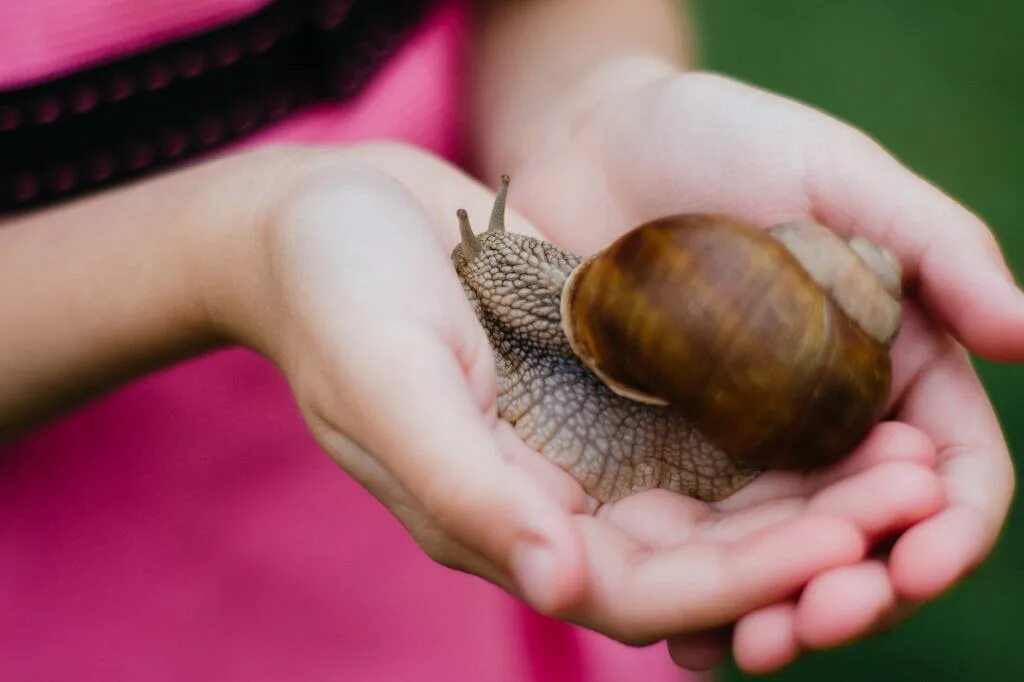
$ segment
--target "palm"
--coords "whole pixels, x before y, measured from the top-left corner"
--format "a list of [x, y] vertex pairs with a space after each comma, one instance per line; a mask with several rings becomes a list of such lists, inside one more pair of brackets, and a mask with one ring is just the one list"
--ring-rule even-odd
[[[519, 174], [512, 204], [532, 219], [550, 239], [580, 254], [592, 253], [627, 229], [658, 216], [681, 212], [722, 212], [765, 226], [792, 219], [813, 218], [843, 233], [858, 233], [896, 249], [933, 314], [945, 318], [969, 344], [995, 357], [1020, 354], [1022, 349], [997, 344], [1008, 336], [1008, 324], [976, 305], [958, 312], [956, 305], [971, 293], [949, 285], [958, 275], [979, 282], [979, 273], [962, 274], [957, 268], [1000, 262], [990, 236], [971, 216], [905, 172], [867, 138], [811, 110], [714, 77], [687, 76], [668, 79], [605, 102]], [[810, 647], [834, 645], [867, 630], [900, 599], [925, 599], [941, 592], [988, 552], [1002, 522], [1012, 485], [1012, 469], [994, 417], [960, 346], [912, 299], [905, 306], [906, 323], [894, 348], [893, 422], [881, 425], [850, 459], [813, 476], [769, 472], [724, 502], [709, 506], [648, 492], [601, 510], [599, 516], [622, 530], [637, 547], [663, 549], [694, 542], [727, 545], [748, 542], [783, 521], [824, 513], [851, 521], [871, 542], [920, 522], [896, 544], [888, 567], [865, 562], [853, 580], [871, 594], [859, 607], [842, 611], [847, 618], [829, 618], [843, 599], [829, 580], [849, 591], [849, 575], [821, 576], [797, 606], [784, 602], [745, 629], [751, 640], [784, 622], [795, 635], [759, 660], [782, 661], [799, 644]], [[969, 234], [940, 238], [959, 222]], [[744, 643], [738, 629], [736, 646], [757, 650], [757, 644]], [[965, 538], [951, 548], [946, 533]], [[991, 285], [989, 296], [1008, 293]]]
[[[908, 324], [896, 349], [897, 381], [905, 396], [896, 415], [906, 424], [884, 424], [844, 464], [812, 476], [767, 474], [727, 501], [711, 506], [653, 491], [597, 509], [569, 476], [524, 445], [495, 413], [494, 360], [484, 335], [461, 291], [447, 255], [458, 238], [453, 216], [460, 205], [477, 217], [489, 212], [492, 193], [436, 159], [404, 149], [368, 147], [345, 154], [356, 162], [306, 183], [271, 228], [273, 268], [282, 281], [276, 294], [286, 324], [269, 335], [313, 431], [340, 463], [385, 503], [434, 559], [483, 576], [524, 597], [536, 606], [627, 641], [643, 642], [730, 624], [770, 625], [772, 615], [806, 585], [799, 607], [813, 615], [829, 604], [828, 598], [843, 570], [857, 571], [867, 541], [929, 516], [942, 503], [933, 469], [934, 441], [947, 461], [970, 461], [961, 489], [946, 486], [949, 498], [960, 503], [988, 499], [991, 524], [972, 534], [936, 515], [909, 531], [893, 550], [893, 583], [903, 592], [941, 589], [956, 577], [957, 565], [983, 557], [1005, 511], [1005, 454], [983, 397], [948, 340], [908, 305]], [[518, 176], [510, 202], [548, 231], [550, 239], [585, 254], [644, 218], [679, 210], [733, 210], [758, 223], [811, 212], [797, 175], [758, 196], [748, 188], [766, 186], [715, 161], [731, 158], [729, 146], [706, 143], [703, 157], [685, 136], [630, 123], [629, 106], [609, 104], [606, 119], [596, 115], [574, 138]], [[972, 552], [947, 541], [946, 577], [923, 582], [919, 563], [899, 561], [901, 547], [911, 542], [904, 555], [935, 557], [935, 542], [958, 532], [976, 543]], [[933, 396], [955, 394], [951, 404], [977, 432], [942, 433], [952, 421], [935, 407]], [[680, 163], [655, 165], [654, 143], [667, 137], [691, 156], [659, 145]], [[982, 438], [994, 439], [982, 453], [964, 442]], [[511, 229], [533, 232], [533, 226], [513, 215]], [[322, 165], [339, 166], [328, 153]], [[614, 177], [611, 168], [635, 171]], [[651, 141], [649, 150], [629, 140]], [[734, 182], [720, 182], [728, 170]]]
[[[455, 277], [447, 252], [455, 241], [454, 206], [438, 208], [436, 216], [388, 182], [340, 176], [320, 180], [297, 197], [275, 229], [275, 264], [284, 282], [279, 295], [291, 321], [279, 343], [287, 348], [283, 365], [313, 431], [325, 448], [355, 477], [391, 509], [435, 560], [482, 576], [530, 599], [536, 606], [626, 641], [645, 642], [680, 632], [721, 625], [786, 596], [822, 570], [860, 559], [865, 548], [862, 533], [840, 513], [850, 494], [823, 477], [779, 490], [738, 510], [715, 509], [675, 495], [648, 493], [596, 510], [573, 479], [524, 445], [495, 413], [495, 366], [487, 341]], [[490, 197], [482, 188], [443, 169], [434, 169], [452, 185], [430, 195], [457, 198], [476, 216], [489, 209]], [[551, 552], [550, 563], [522, 568], [521, 547], [541, 539]], [[772, 492], [770, 476], [750, 489]]]

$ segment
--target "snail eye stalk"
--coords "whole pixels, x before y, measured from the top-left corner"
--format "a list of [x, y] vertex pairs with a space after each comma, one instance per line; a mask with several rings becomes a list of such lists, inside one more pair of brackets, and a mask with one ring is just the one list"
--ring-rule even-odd
[[504, 221], [505, 207], [510, 177], [504, 174], [501, 178], [501, 184], [496, 197], [492, 211], [488, 228], [488, 232], [505, 232], [505, 225]]
[[474, 257], [480, 253], [482, 249], [481, 244], [473, 232], [465, 209], [459, 209], [457, 212], [462, 245], [465, 252], [468, 257]]

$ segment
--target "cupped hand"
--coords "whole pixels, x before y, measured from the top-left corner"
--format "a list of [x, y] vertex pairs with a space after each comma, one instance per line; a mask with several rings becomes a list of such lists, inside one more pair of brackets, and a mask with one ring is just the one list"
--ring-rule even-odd
[[[992, 233], [978, 218], [906, 169], [864, 134], [815, 110], [722, 77], [699, 73], [678, 75], [663, 65], [626, 59], [607, 68], [567, 97], [561, 122], [534, 139], [538, 152], [518, 168], [510, 204], [528, 216], [549, 239], [583, 256], [646, 220], [679, 212], [720, 212], [764, 226], [795, 219], [813, 219], [845, 235], [860, 234], [895, 251], [903, 266], [908, 293], [903, 330], [894, 349], [894, 382], [889, 422], [881, 424], [847, 463], [810, 479], [822, 486], [808, 499], [808, 477], [771, 472], [703, 514], [767, 518], [761, 510], [775, 506], [797, 515], [820, 509], [821, 499], [841, 499], [829, 511], [856, 524], [871, 542], [896, 539], [890, 550], [858, 563], [820, 572], [801, 592], [741, 616], [731, 629], [680, 634], [669, 643], [672, 656], [683, 667], [706, 668], [721, 660], [730, 642], [739, 665], [752, 672], [781, 668], [805, 649], [829, 648], [869, 634], [951, 587], [989, 554], [1003, 525], [1014, 486], [1014, 473], [997, 420], [967, 357], [967, 349], [992, 360], [1024, 361], [1024, 297], [1014, 284]], [[639, 501], [627, 501], [606, 519], [633, 531], [643, 526], [630, 512]], [[684, 518], [691, 505], [679, 500], [663, 503]]]
[[[913, 491], [904, 497], [893, 494], [879, 514], [860, 517], [848, 510], [854, 499], [886, 481], [873, 474], [855, 475], [870, 464], [870, 451], [839, 469], [791, 485], [784, 499], [764, 499], [717, 509], [674, 495], [647, 493], [598, 509], [570, 476], [527, 447], [496, 414], [495, 359], [454, 273], [449, 255], [458, 238], [455, 210], [464, 206], [479, 224], [490, 211], [493, 193], [437, 159], [396, 146], [373, 146], [342, 152], [300, 152], [277, 173], [289, 187], [265, 215], [258, 248], [264, 284], [216, 310], [234, 311], [241, 336], [275, 360], [289, 380], [308, 425], [326, 450], [394, 513], [428, 555], [440, 563], [484, 577], [542, 610], [633, 644], [658, 641], [672, 634], [725, 626], [746, 613], [780, 601], [829, 568], [853, 564], [864, 556], [866, 532], [881, 533], [898, 518], [915, 520], [931, 513], [938, 503], [936, 482], [927, 468], [911, 461], [893, 464], [892, 478]], [[900, 441], [918, 458], [929, 457], [929, 444], [910, 428], [893, 427], [877, 437]], [[509, 229], [533, 233], [530, 224], [513, 214]]]

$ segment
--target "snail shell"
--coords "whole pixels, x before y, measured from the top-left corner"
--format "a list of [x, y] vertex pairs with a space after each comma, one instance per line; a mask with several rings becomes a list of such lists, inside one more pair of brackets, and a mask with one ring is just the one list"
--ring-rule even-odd
[[789, 223], [766, 231], [717, 215], [681, 215], [653, 221], [631, 231], [575, 269], [565, 285], [561, 301], [563, 329], [575, 354], [616, 393], [639, 401], [670, 406], [686, 418], [714, 444], [738, 460], [754, 466], [772, 468], [815, 467], [833, 462], [854, 448], [881, 415], [891, 386], [889, 347], [899, 328], [899, 264], [889, 252], [859, 238], [848, 244], [823, 227], [812, 223]]

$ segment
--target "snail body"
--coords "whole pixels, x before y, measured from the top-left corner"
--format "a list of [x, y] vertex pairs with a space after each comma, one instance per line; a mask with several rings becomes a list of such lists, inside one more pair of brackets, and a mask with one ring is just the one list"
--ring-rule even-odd
[[750, 481], [764, 468], [806, 468], [832, 463], [856, 446], [880, 415], [890, 388], [889, 346], [899, 327], [899, 268], [887, 251], [861, 240], [848, 244], [820, 225], [796, 223], [763, 230], [718, 215], [673, 215], [635, 228], [586, 261], [542, 241], [504, 231], [502, 215], [507, 182], [505, 177], [488, 232], [474, 236], [464, 212], [459, 213], [463, 240], [452, 255], [456, 270], [495, 351], [499, 382], [498, 410], [529, 444], [566, 469], [599, 501], [610, 501], [634, 492], [658, 486], [705, 500], [721, 499]]

